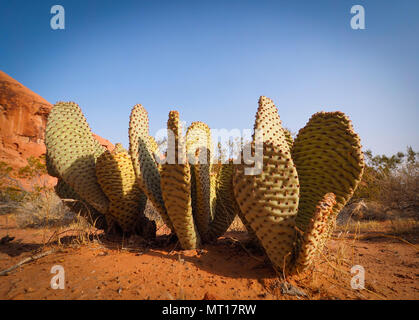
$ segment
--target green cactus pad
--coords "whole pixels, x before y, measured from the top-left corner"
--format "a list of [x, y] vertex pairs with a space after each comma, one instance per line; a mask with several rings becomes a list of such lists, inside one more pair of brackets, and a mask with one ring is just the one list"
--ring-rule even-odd
[[135, 173], [140, 187], [151, 201], [154, 207], [159, 213], [167, 226], [172, 230], [172, 224], [167, 214], [161, 191], [160, 176], [158, 166], [153, 155], [153, 151], [155, 147], [150, 138], [149, 131], [149, 124], [148, 113], [142, 105], [138, 104], [133, 107], [130, 117], [129, 132], [129, 151], [133, 164]]
[[137, 222], [143, 215], [147, 199], [145, 195], [138, 186], [131, 158], [126, 150], [120, 144], [116, 144], [115, 148], [112, 152], [106, 151], [98, 158], [96, 166], [96, 173], [98, 181], [106, 195], [110, 201], [109, 212], [125, 233], [129, 233], [134, 232]]
[[298, 244], [295, 251], [296, 260], [294, 266], [294, 272], [302, 272], [311, 266], [314, 260], [314, 257], [321, 251], [325, 236], [328, 234], [329, 224], [329, 219], [333, 213], [333, 208], [336, 203], [334, 193], [327, 193], [318, 204], [305, 232], [300, 232], [298, 239]]
[[[161, 186], [162, 194], [167, 210], [169, 216], [180, 243], [183, 249], [196, 249], [200, 244], [200, 237], [193, 219], [191, 200], [191, 176], [189, 163], [186, 160], [186, 150], [183, 144], [179, 119], [179, 114], [176, 110], [169, 113], [169, 119], [167, 124], [168, 130], [168, 147], [176, 150], [168, 150], [168, 155], [170, 151], [175, 154], [176, 164], [166, 163], [162, 165], [161, 174]], [[179, 161], [179, 155], [183, 157], [183, 161]], [[170, 132], [174, 133], [171, 136]]]
[[194, 215], [197, 227], [201, 236], [205, 236], [208, 231], [209, 224], [213, 217], [212, 202], [215, 196], [215, 192], [214, 188], [211, 188], [211, 180], [210, 176], [211, 170], [211, 133], [209, 128], [204, 122], [193, 122], [189, 127], [186, 133], [186, 148], [189, 162], [191, 166], [193, 182], [193, 201]]
[[[236, 199], [237, 198], [234, 198], [234, 199], [238, 208], [237, 214], [245, 227], [248, 233], [249, 238], [257, 241], [258, 243], [259, 241], [256, 236], [256, 235], [250, 225], [249, 221], [248, 221], [238, 205]], [[238, 171], [243, 172], [244, 170], [243, 164], [238, 164], [233, 167], [233, 193], [234, 197], [235, 197], [234, 191], [234, 176], [236, 171]]]
[[347, 116], [341, 112], [320, 112], [313, 115], [304, 128], [300, 130], [294, 142], [292, 156], [298, 172], [300, 181], [300, 201], [298, 214], [296, 218], [297, 227], [304, 231], [316, 211], [316, 207], [326, 193], [334, 193], [336, 197], [336, 204], [330, 217], [334, 218], [352, 196], [362, 176], [364, 164], [359, 137], [354, 131], [351, 123]]
[[213, 240], [224, 234], [227, 230], [240, 210], [234, 196], [233, 187], [233, 179], [234, 165], [231, 161], [230, 163], [221, 165], [221, 168], [215, 181], [216, 182], [215, 189], [216, 194], [215, 209], [214, 208], [215, 213], [214, 218], [209, 226], [208, 237], [209, 239]]
[[253, 140], [255, 140], [255, 134], [257, 130], [262, 130], [263, 134], [263, 143], [271, 143], [275, 145], [281, 144], [286, 140], [277, 108], [274, 104], [272, 100], [262, 95], [259, 100], [259, 106], [256, 115], [254, 127], [254, 131]]
[[294, 218], [296, 214], [298, 205], [298, 180], [295, 168], [291, 163], [290, 157], [279, 147], [268, 144], [264, 144], [263, 153], [263, 172], [259, 175], [245, 175], [244, 171], [244, 167], [237, 167], [233, 180], [235, 197], [242, 213], [264, 248], [268, 256], [274, 265], [282, 270], [282, 268], [287, 267], [290, 261], [296, 235]]
[[292, 160], [289, 149], [276, 108], [272, 101], [264, 96], [259, 99], [259, 107], [256, 115], [255, 130], [262, 130], [263, 140], [263, 160], [262, 173], [257, 175], [245, 175], [245, 165], [237, 166], [233, 179], [234, 193], [238, 204], [245, 218], [261, 243], [273, 264], [281, 270], [288, 269], [292, 256], [292, 252], [296, 239], [296, 235], [294, 218], [297, 212], [299, 197], [299, 184], [297, 172]]
[[95, 172], [95, 164], [97, 157], [101, 155], [105, 150], [93, 137], [91, 130], [81, 110], [77, 104], [70, 102], [58, 102], [52, 109], [48, 117], [45, 140], [48, 157], [49, 167], [53, 174], [58, 175], [67, 184], [84, 200], [101, 213], [106, 214], [110, 203], [98, 184]]

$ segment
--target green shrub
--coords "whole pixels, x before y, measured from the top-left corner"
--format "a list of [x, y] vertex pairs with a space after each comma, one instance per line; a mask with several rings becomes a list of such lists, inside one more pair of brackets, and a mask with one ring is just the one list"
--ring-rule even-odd
[[364, 152], [366, 165], [362, 179], [352, 199], [352, 203], [357, 201], [364, 200], [375, 201], [389, 208], [399, 209], [404, 210], [409, 209], [419, 211], [419, 170], [418, 153], [414, 151], [411, 147], [408, 147], [406, 153], [399, 152], [393, 156], [379, 155], [374, 156], [370, 150]]

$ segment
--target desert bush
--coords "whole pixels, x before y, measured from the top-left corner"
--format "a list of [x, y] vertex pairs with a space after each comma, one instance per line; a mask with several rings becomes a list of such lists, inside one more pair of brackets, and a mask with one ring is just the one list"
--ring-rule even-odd
[[20, 201], [22, 201], [26, 194], [25, 190], [23, 189], [18, 180], [14, 178], [13, 170], [8, 164], [4, 162], [0, 162], [0, 215], [9, 213], [15, 210], [19, 205]]
[[416, 163], [408, 163], [395, 170], [384, 178], [381, 182], [382, 191], [380, 195], [381, 203], [389, 207], [403, 210], [408, 209], [413, 209], [417, 211], [419, 208], [419, 163], [415, 162]]
[[346, 207], [342, 211], [340, 216], [344, 217], [351, 214], [355, 220], [370, 219], [380, 220], [393, 219], [398, 215], [402, 215], [408, 212], [410, 216], [414, 216], [419, 220], [419, 170], [418, 153], [414, 151], [411, 147], [408, 147], [406, 153], [399, 152], [393, 156], [379, 155], [374, 156], [370, 150], [364, 152], [366, 165], [362, 179], [353, 197]]
[[[41, 177], [47, 173], [46, 169], [45, 160], [42, 156], [38, 158], [32, 156], [27, 159], [27, 165], [17, 170], [12, 170], [14, 169], [4, 162], [0, 162], [0, 203], [4, 204], [7, 203], [14, 203], [23, 201], [27, 196], [36, 197], [49, 188], [42, 182]], [[28, 182], [26, 187], [22, 186], [21, 180], [25, 180]]]
[[397, 219], [400, 214], [397, 210], [393, 210], [386, 206], [381, 203], [374, 201], [362, 200], [358, 200], [347, 205], [342, 209], [338, 216], [337, 220], [337, 224], [340, 225], [346, 224], [349, 221], [383, 221]]
[[8, 164], [4, 162], [0, 162], [0, 203], [3, 208], [8, 204], [12, 202], [17, 202], [21, 201], [24, 197], [25, 193], [23, 189], [18, 180], [14, 177], [14, 173], [12, 168]]
[[396, 219], [391, 221], [390, 229], [391, 233], [398, 235], [407, 234], [418, 234], [419, 232], [419, 221], [415, 219], [408, 218], [406, 219]]
[[36, 197], [42, 193], [49, 190], [51, 188], [45, 184], [45, 181], [41, 178], [47, 174], [46, 164], [44, 155], [37, 158], [32, 156], [27, 159], [27, 165], [19, 169], [16, 174], [16, 177], [20, 179], [25, 179], [28, 183], [28, 187], [26, 187], [27, 195]]
[[68, 209], [63, 202], [52, 190], [48, 190], [39, 194], [40, 195], [27, 197], [21, 202], [14, 212], [16, 220], [18, 226], [23, 228], [25, 227], [38, 228], [42, 227], [61, 226], [67, 225], [74, 220], [75, 214]]
[[[27, 158], [27, 165], [17, 170], [13, 170], [9, 165], [3, 162], [0, 163], [0, 213], [11, 213], [15, 214], [17, 224], [21, 227], [40, 227], [56, 225], [64, 225], [70, 222], [74, 216], [55, 193], [52, 189], [48, 187], [42, 182], [41, 177], [46, 174], [45, 159], [42, 157], [38, 158], [32, 157]], [[22, 185], [21, 180], [26, 180], [25, 186]]]

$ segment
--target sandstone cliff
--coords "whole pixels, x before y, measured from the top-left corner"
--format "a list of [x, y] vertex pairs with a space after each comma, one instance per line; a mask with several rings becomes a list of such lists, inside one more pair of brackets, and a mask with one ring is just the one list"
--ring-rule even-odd
[[[37, 157], [44, 154], [46, 150], [44, 142], [46, 121], [52, 106], [49, 102], [0, 70], [0, 161], [6, 162], [10, 166], [14, 168], [24, 167], [27, 164], [26, 159], [31, 156]], [[105, 139], [95, 135], [95, 138], [103, 145], [109, 149], [113, 149], [112, 143]]]

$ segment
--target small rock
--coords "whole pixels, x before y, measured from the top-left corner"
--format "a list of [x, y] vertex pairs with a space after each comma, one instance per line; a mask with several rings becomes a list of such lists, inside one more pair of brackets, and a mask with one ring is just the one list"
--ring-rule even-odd
[[0, 239], [0, 244], [6, 244], [14, 240], [15, 238], [16, 237], [11, 237], [8, 235], [6, 235], [6, 236]]
[[298, 288], [286, 282], [282, 282], [280, 286], [281, 288], [281, 293], [284, 294], [295, 296], [300, 296], [307, 297], [307, 295], [305, 292]]
[[208, 292], [207, 291], [204, 295], [203, 299], [201, 300], [217, 300], [217, 298], [213, 295]]

